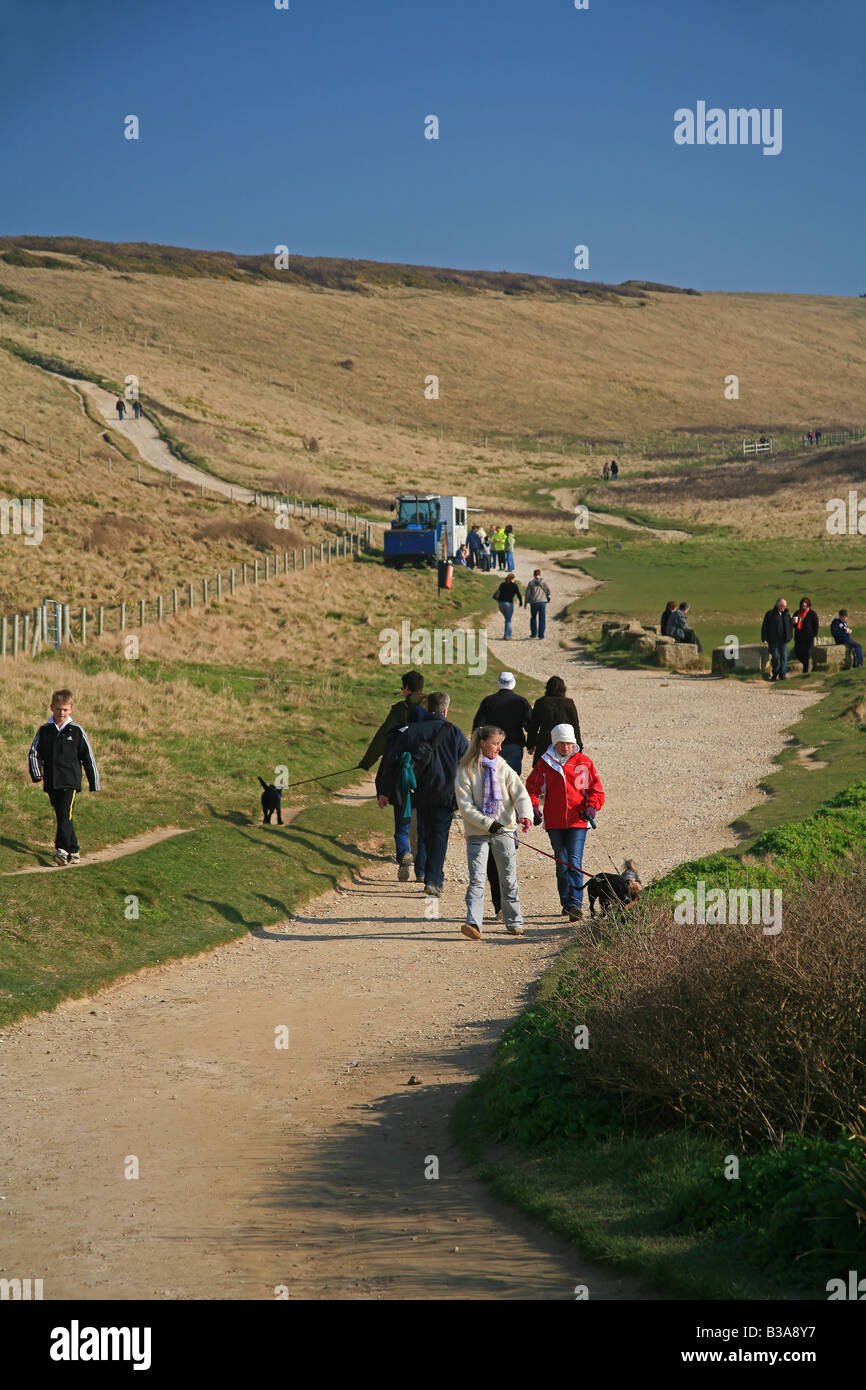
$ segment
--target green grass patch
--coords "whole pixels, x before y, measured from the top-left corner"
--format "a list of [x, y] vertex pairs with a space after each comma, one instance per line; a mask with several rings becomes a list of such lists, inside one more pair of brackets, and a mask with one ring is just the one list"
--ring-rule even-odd
[[849, 608], [852, 627], [863, 632], [866, 618], [863, 598], [866, 561], [862, 547], [844, 537], [813, 541], [769, 541], [760, 547], [727, 537], [719, 539], [702, 538], [671, 544], [642, 539], [623, 549], [606, 549], [582, 562], [583, 569], [603, 582], [603, 588], [579, 600], [580, 611], [588, 615], [613, 613], [656, 625], [668, 599], [691, 602], [690, 620], [708, 654], [731, 633], [742, 643], [759, 642], [763, 616], [779, 595], [787, 596], [793, 609], [805, 593], [821, 617], [824, 634], [840, 606]]
[[[240, 666], [215, 662], [128, 661], [90, 650], [65, 655], [73, 690], [77, 672], [105, 686], [98, 720], [80, 696], [74, 714], [88, 731], [104, 782], [98, 795], [82, 792], [74, 813], [84, 861], [82, 868], [0, 878], [4, 912], [0, 928], [0, 1023], [44, 1008], [148, 964], [207, 949], [216, 943], [278, 921], [307, 898], [346, 877], [363, 859], [362, 839], [377, 831], [386, 857], [393, 853], [392, 820], [373, 803], [356, 811], [334, 803], [329, 792], [361, 778], [355, 772], [284, 793], [283, 805], [305, 808], [289, 827], [260, 827], [258, 775], [272, 781], [277, 766], [287, 765], [289, 782], [354, 767], [395, 698], [404, 666], [386, 666], [375, 660], [352, 661], [348, 644], [340, 661], [322, 668], [316, 681], [300, 682], [289, 661]], [[0, 738], [6, 749], [19, 749], [19, 776], [7, 776], [0, 853], [0, 874], [53, 861], [53, 817], [47, 796], [26, 774], [27, 749], [44, 711], [13, 708], [7, 702], [0, 718]], [[426, 574], [401, 577], [413, 627], [449, 626], [485, 607], [488, 596], [477, 575], [457, 574], [454, 589], [440, 596]], [[424, 667], [426, 688], [451, 692], [451, 719], [468, 731], [481, 698], [496, 687], [501, 665], [491, 659], [486, 673], [476, 677], [460, 665]], [[190, 831], [137, 854], [103, 864], [86, 864], [88, 853], [169, 824]], [[123, 902], [130, 893], [140, 898], [140, 919], [127, 922]], [[369, 644], [369, 634], [347, 620], [347, 641]], [[531, 699], [542, 687], [527, 679], [520, 684]]]
[[[583, 944], [568, 947], [541, 980], [533, 1002], [505, 1032], [492, 1066], [459, 1100], [454, 1116], [454, 1135], [494, 1192], [578, 1245], [584, 1255], [638, 1276], [645, 1287], [678, 1299], [826, 1298], [826, 1283], [866, 1256], [866, 1226], [856, 1218], [856, 1196], [866, 1190], [866, 1139], [836, 1126], [836, 1133], [785, 1134], [775, 1145], [716, 1132], [685, 1117], [675, 1129], [662, 1121], [628, 1119], [622, 1096], [598, 1090], [570, 1047], [574, 1019], [595, 1027], [593, 1011], [610, 988]], [[821, 875], [845, 873], [846, 856], [859, 852], [866, 837], [866, 785], [866, 780], [841, 792], [807, 818], [768, 830], [743, 853], [708, 856], [676, 868], [646, 897], [671, 897], [679, 886], [770, 885], [792, 891]], [[638, 929], [628, 918], [606, 930], [629, 933]]]

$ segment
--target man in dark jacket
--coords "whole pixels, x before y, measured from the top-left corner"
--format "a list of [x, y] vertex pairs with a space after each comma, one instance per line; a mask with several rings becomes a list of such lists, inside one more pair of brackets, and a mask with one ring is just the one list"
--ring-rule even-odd
[[480, 567], [480, 555], [482, 544], [477, 524], [472, 526], [467, 538], [467, 542], [469, 553], [469, 567], [474, 569]]
[[768, 645], [771, 661], [771, 682], [787, 679], [788, 645], [793, 637], [793, 623], [784, 598], [779, 598], [773, 607], [764, 615], [761, 632], [761, 641]]
[[798, 612], [793, 616], [794, 642], [796, 658], [802, 663], [803, 668], [802, 675], [808, 674], [812, 650], [819, 628], [819, 617], [812, 607], [809, 598], [802, 598]]
[[425, 679], [420, 672], [411, 670], [402, 677], [402, 699], [391, 706], [386, 718], [374, 736], [358, 764], [358, 768], [367, 771], [384, 755], [386, 748], [386, 736], [390, 730], [401, 727], [408, 722], [410, 707], [424, 703], [423, 687]]
[[504, 671], [499, 675], [499, 690], [482, 700], [473, 722], [473, 729], [485, 725], [493, 725], [503, 729], [504, 739], [499, 751], [502, 758], [520, 775], [522, 770], [523, 750], [525, 746], [525, 731], [528, 726], [532, 711], [529, 702], [515, 691], [516, 682], [513, 673]]
[[545, 694], [535, 702], [527, 729], [527, 749], [533, 754], [533, 767], [549, 748], [551, 731], [557, 725], [563, 723], [571, 724], [575, 732], [577, 748], [582, 752], [583, 746], [577, 710], [572, 699], [566, 695], [566, 684], [560, 677], [552, 676], [547, 680]]
[[[358, 765], [359, 769], [369, 771], [376, 762], [383, 758], [390, 742], [389, 735], [409, 722], [414, 712], [424, 701], [423, 689], [424, 677], [419, 671], [411, 670], [402, 677], [402, 699], [393, 704]], [[398, 879], [408, 881], [410, 868], [414, 864], [417, 876], [423, 873], [425, 866], [425, 848], [417, 817], [403, 816], [402, 809], [394, 804], [394, 819], [395, 857], [398, 865]]]
[[[426, 874], [424, 888], [426, 895], [440, 896], [444, 880], [444, 864], [452, 818], [457, 806], [454, 787], [457, 765], [468, 749], [468, 741], [460, 728], [447, 722], [451, 695], [445, 692], [431, 692], [427, 701], [429, 718], [410, 724], [394, 739], [377, 777], [378, 804], [385, 805], [390, 800], [401, 756], [405, 751], [414, 757], [417, 784], [416, 803], [426, 849]], [[416, 763], [422, 744], [431, 747], [431, 755], [425, 768]]]

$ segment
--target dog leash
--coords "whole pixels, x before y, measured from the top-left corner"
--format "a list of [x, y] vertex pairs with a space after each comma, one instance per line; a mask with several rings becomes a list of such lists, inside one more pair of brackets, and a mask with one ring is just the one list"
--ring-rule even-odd
[[323, 774], [319, 776], [313, 777], [288, 784], [286, 790], [313, 782], [321, 781], [333, 776], [340, 775], [344, 775], [349, 772], [357, 770], [357, 765], [353, 765], [352, 767], [345, 769]]
[[524, 847], [551, 859], [556, 863], [568, 869], [577, 874], [581, 875], [583, 879], [587, 880], [594, 876], [582, 869], [578, 869], [566, 861], [559, 860], [556, 856], [533, 845], [524, 840], [523, 841], [517, 840], [517, 848]]
[[[616, 874], [620, 876], [621, 871], [617, 866], [603, 842], [599, 838], [599, 843], [606, 854], [613, 867]], [[596, 828], [596, 836], [597, 834], [597, 825]]]

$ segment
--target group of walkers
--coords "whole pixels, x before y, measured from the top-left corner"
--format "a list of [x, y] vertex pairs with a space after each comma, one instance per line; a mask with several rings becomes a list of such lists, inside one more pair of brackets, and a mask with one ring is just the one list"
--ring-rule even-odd
[[530, 638], [544, 639], [546, 631], [546, 618], [547, 606], [551, 598], [550, 589], [543, 577], [541, 569], [535, 569], [532, 578], [526, 586], [525, 596], [521, 594], [520, 587], [513, 575], [502, 581], [493, 594], [504, 620], [504, 629], [503, 640], [512, 640], [512, 627], [515, 601], [522, 609], [525, 605], [530, 610]]
[[496, 569], [514, 572], [515, 564], [515, 534], [512, 525], [503, 526], [496, 524], [489, 533], [479, 524], [474, 524], [468, 534], [467, 541], [459, 549], [455, 557], [455, 563], [486, 572]]
[[[813, 658], [813, 649], [820, 627], [820, 620], [808, 597], [803, 597], [796, 612], [792, 615], [784, 598], [780, 597], [772, 608], [764, 615], [761, 632], [761, 641], [768, 646], [771, 660], [770, 682], [786, 680], [789, 655], [788, 648], [793, 638], [795, 659], [802, 664], [802, 675], [807, 675]], [[863, 646], [854, 641], [848, 618], [848, 609], [841, 609], [829, 626], [834, 643], [851, 649], [853, 666], [863, 667]]]
[[[412, 873], [429, 897], [441, 896], [449, 833], [455, 811], [462, 817], [469, 873], [463, 934], [474, 941], [482, 937], [485, 878], [490, 885], [494, 919], [502, 918], [509, 934], [524, 935], [523, 916], [518, 892], [517, 855], [519, 834], [543, 824], [550, 841], [562, 914], [574, 922], [583, 918], [583, 851], [587, 830], [606, 799], [596, 768], [583, 750], [577, 711], [561, 677], [552, 676], [534, 706], [516, 691], [514, 674], [502, 671], [497, 690], [481, 700], [469, 739], [449, 718], [450, 698], [446, 691], [423, 693], [424, 677], [414, 669], [402, 677], [402, 699], [395, 703], [357, 766], [368, 771], [379, 761], [375, 780], [379, 806], [393, 806], [395, 850], [399, 881], [408, 882]], [[524, 783], [521, 769], [526, 752], [532, 757], [532, 769]]]
[[[123, 421], [126, 415], [127, 401], [120, 396], [116, 401], [115, 407], [119, 421]], [[139, 399], [135, 397], [132, 402], [134, 418], [137, 420], [142, 417], [142, 407]]]
[[602, 470], [602, 476], [605, 481], [611, 480], [616, 481], [619, 476], [619, 467], [616, 459], [605, 463]]

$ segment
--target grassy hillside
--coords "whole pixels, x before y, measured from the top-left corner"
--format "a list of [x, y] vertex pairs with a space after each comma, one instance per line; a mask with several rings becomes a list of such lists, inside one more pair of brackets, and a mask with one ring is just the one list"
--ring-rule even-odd
[[[863, 301], [844, 299], [737, 294], [677, 294], [655, 289], [594, 299], [542, 285], [530, 293], [508, 293], [487, 276], [471, 287], [421, 273], [411, 285], [398, 267], [368, 275], [364, 294], [328, 288], [286, 275], [161, 274], [159, 262], [116, 247], [110, 256], [96, 244], [102, 263], [67, 252], [54, 256], [76, 272], [21, 264], [28, 253], [14, 249], [0, 265], [0, 288], [17, 297], [1, 301], [5, 335], [45, 354], [57, 354], [114, 381], [137, 374], [143, 396], [166, 412], [177, 434], [221, 473], [264, 485], [300, 467], [310, 488], [382, 509], [395, 489], [414, 485], [469, 493], [474, 504], [507, 510], [515, 524], [561, 526], [555, 509], [528, 495], [532, 487], [597, 477], [601, 450], [616, 450], [626, 473], [659, 469], [651, 454], [673, 450], [697, 457], [758, 429], [803, 431], [812, 421], [825, 427], [861, 424], [866, 368]], [[734, 372], [741, 382], [738, 402], [724, 399], [724, 377]], [[302, 440], [314, 435], [322, 445], [315, 460], [303, 452]], [[439, 377], [439, 400], [425, 399], [425, 380]]]
[[[46, 795], [26, 775], [26, 755], [34, 730], [47, 716], [51, 689], [69, 685], [75, 696], [75, 716], [87, 730], [99, 762], [103, 788], [97, 796], [83, 792], [75, 817], [84, 855], [167, 824], [190, 832], [128, 857], [75, 870], [1, 877], [3, 910], [0, 926], [0, 1023], [44, 1007], [154, 961], [203, 950], [217, 942], [284, 920], [301, 901], [349, 874], [368, 852], [393, 852], [392, 819], [371, 802], [358, 809], [334, 808], [327, 790], [314, 784], [284, 793], [283, 808], [302, 807], [302, 815], [289, 826], [261, 826], [258, 777], [273, 780], [277, 766], [288, 766], [290, 782], [355, 766], [390, 705], [399, 695], [400, 668], [379, 663], [378, 625], [397, 627], [408, 612], [416, 624], [450, 626], [491, 605], [489, 580], [458, 572], [452, 592], [439, 596], [430, 573], [384, 571], [376, 560], [365, 558], [316, 573], [302, 595], [290, 574], [257, 593], [246, 590], [212, 609], [144, 630], [137, 662], [117, 655], [117, 639], [107, 637], [82, 651], [7, 664], [0, 727], [0, 773], [5, 791], [0, 876], [52, 861], [53, 820]], [[457, 665], [425, 668], [426, 688], [450, 690], [454, 720], [468, 729], [481, 698], [495, 688], [499, 666], [492, 661], [485, 675], [473, 675]], [[126, 920], [123, 900], [132, 893], [140, 899], [140, 918]], [[362, 775], [350, 773], [330, 783], [336, 788]], [[528, 694], [541, 693], [535, 682], [523, 681]], [[376, 621], [367, 616], [375, 592]]]

